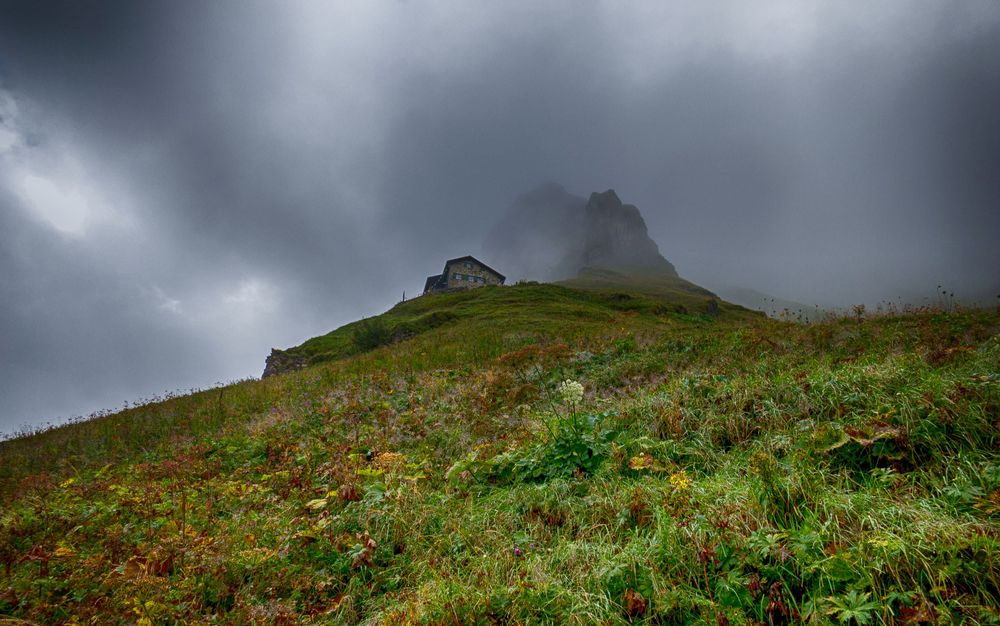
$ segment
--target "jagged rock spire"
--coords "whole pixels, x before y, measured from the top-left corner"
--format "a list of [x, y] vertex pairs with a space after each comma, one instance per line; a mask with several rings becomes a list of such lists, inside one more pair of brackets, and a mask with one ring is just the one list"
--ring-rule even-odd
[[657, 244], [649, 238], [647, 227], [637, 206], [622, 203], [614, 189], [592, 194], [588, 200], [571, 194], [557, 183], [547, 182], [521, 195], [500, 219], [487, 238], [484, 248], [515, 279], [522, 278], [548, 280], [571, 278], [588, 266], [630, 272], [653, 272], [676, 276], [675, 268], [660, 254]]

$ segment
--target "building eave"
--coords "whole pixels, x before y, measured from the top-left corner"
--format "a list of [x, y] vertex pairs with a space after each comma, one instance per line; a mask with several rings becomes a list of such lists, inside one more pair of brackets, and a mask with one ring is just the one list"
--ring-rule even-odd
[[466, 261], [474, 261], [485, 269], [490, 271], [500, 278], [501, 282], [506, 280], [505, 276], [480, 260], [470, 255], [466, 255], [466, 256], [450, 259], [446, 261], [444, 270], [441, 275], [447, 274], [448, 268], [451, 264]]

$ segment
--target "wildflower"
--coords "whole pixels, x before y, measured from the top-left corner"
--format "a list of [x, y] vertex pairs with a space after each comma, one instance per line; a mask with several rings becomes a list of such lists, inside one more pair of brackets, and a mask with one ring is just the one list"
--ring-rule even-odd
[[584, 388], [582, 384], [576, 381], [567, 379], [558, 385], [557, 390], [564, 403], [571, 405], [576, 405], [582, 400], [583, 396]]
[[690, 488], [691, 481], [684, 470], [671, 474], [669, 480], [670, 484], [678, 491], [685, 491]]
[[514, 554], [517, 558], [518, 557], [522, 556], [522, 551], [519, 547], [515, 547], [514, 550]]

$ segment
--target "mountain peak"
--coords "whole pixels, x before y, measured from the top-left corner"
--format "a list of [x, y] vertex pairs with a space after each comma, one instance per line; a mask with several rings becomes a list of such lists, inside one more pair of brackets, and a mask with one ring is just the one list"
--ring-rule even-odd
[[621, 207], [622, 203], [614, 189], [609, 189], [603, 192], [595, 192], [591, 194], [588, 203], [588, 207], [603, 207], [612, 208]]
[[553, 182], [547, 182], [519, 196], [494, 227], [483, 246], [489, 254], [518, 278], [556, 280], [575, 277], [583, 268], [599, 268], [628, 272], [655, 272], [677, 277], [675, 269], [660, 253], [657, 245], [649, 236], [645, 222], [637, 206], [623, 203], [614, 189], [592, 193], [587, 200], [569, 193], [563, 186]]

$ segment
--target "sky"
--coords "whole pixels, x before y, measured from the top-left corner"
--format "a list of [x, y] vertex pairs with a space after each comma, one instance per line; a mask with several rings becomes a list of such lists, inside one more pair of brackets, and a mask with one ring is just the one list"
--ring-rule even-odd
[[418, 2], [7, 0], [0, 5], [0, 434], [115, 407], [158, 394], [260, 375], [271, 347], [287, 347], [415, 295], [446, 258], [477, 253], [490, 227], [518, 195], [543, 182], [556, 181], [578, 196], [611, 188], [642, 211], [653, 239], [682, 276], [710, 288], [740, 286], [811, 304], [840, 305], [900, 298], [917, 304], [940, 285], [962, 297], [995, 298], [1000, 291], [1000, 7], [996, 0], [851, 2], [682, 1]]

